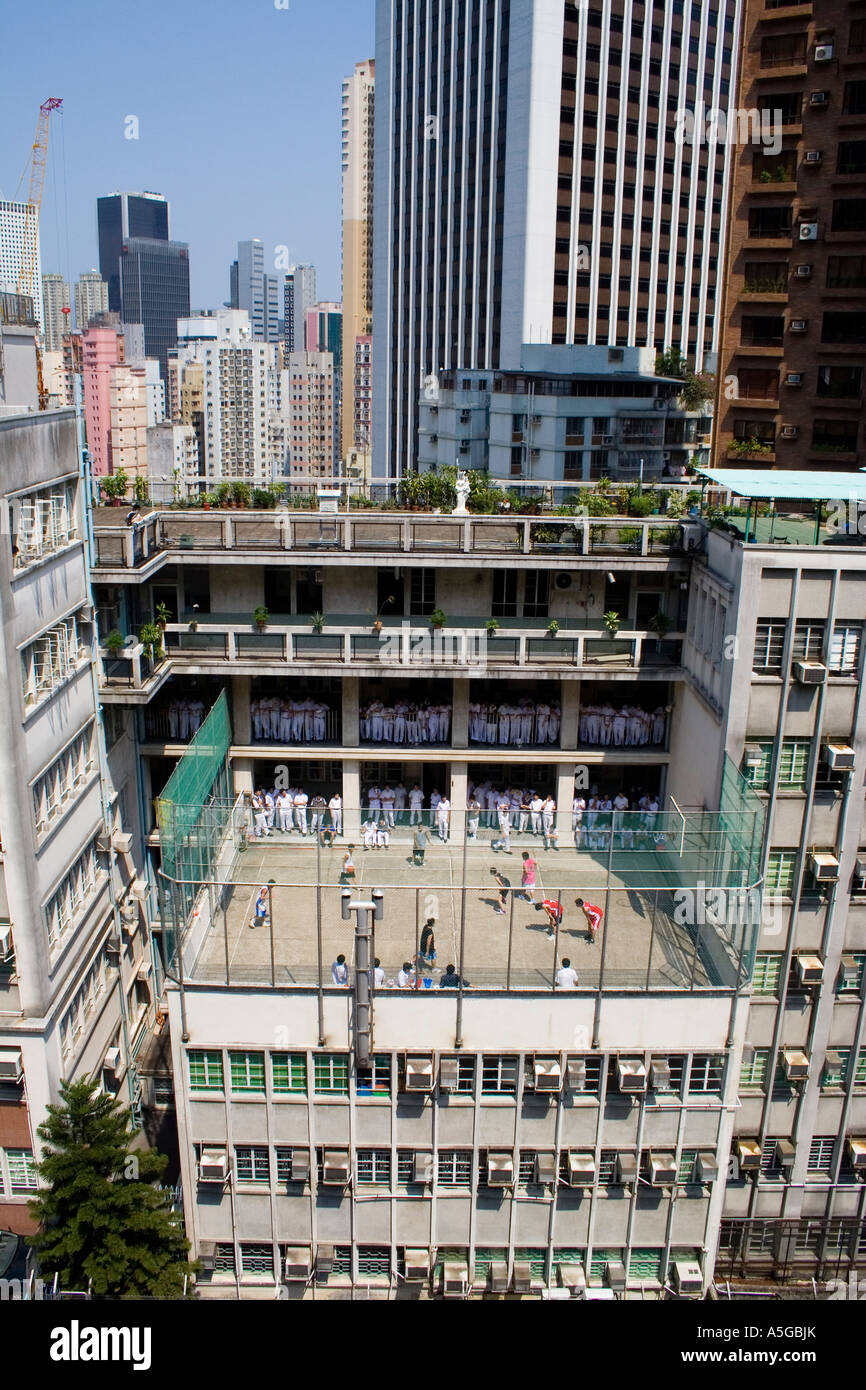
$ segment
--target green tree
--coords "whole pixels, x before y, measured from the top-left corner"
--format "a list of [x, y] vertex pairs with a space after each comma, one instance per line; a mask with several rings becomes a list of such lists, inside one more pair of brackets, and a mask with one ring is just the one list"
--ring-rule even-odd
[[125, 496], [128, 486], [128, 478], [124, 470], [120, 469], [99, 479], [99, 485], [105, 497], [112, 501], [122, 500]]
[[61, 1104], [48, 1106], [48, 1117], [37, 1131], [44, 1144], [44, 1157], [37, 1171], [44, 1187], [30, 1204], [32, 1215], [40, 1222], [41, 1232], [30, 1240], [38, 1252], [41, 1269], [46, 1275], [58, 1274], [63, 1289], [86, 1289], [90, 1282], [94, 1296], [110, 1298], [181, 1298], [184, 1276], [192, 1272], [180, 1217], [169, 1209], [165, 1194], [153, 1186], [163, 1172], [168, 1159], [152, 1150], [130, 1151], [130, 1143], [138, 1132], [130, 1127], [129, 1113], [110, 1095], [99, 1093], [96, 1081], [71, 1082], [60, 1081]]
[[690, 411], [699, 411], [706, 400], [713, 396], [715, 389], [715, 379], [712, 375], [704, 373], [694, 373], [689, 366], [686, 358], [675, 348], [669, 348], [656, 355], [655, 375], [682, 380], [683, 385], [678, 394], [680, 402], [684, 409]]

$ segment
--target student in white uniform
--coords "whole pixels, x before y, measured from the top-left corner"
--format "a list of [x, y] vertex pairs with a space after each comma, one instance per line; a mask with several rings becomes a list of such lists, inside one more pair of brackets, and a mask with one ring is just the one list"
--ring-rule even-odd
[[378, 822], [376, 829], [376, 849], [382, 848], [387, 849], [390, 845], [390, 829], [386, 816], [382, 814]]
[[372, 973], [372, 982], [374, 989], [385, 987], [386, 977], [386, 973], [380, 962], [378, 957], [374, 959], [374, 967]]
[[303, 789], [299, 789], [294, 798], [294, 807], [296, 828], [300, 831], [302, 835], [306, 836], [308, 832], [307, 814], [308, 796]]
[[436, 810], [437, 825], [439, 837], [442, 842], [447, 842], [449, 829], [451, 805], [450, 801], [446, 796], [439, 800]]
[[541, 831], [542, 825], [542, 815], [544, 803], [540, 796], [537, 792], [533, 794], [530, 803], [531, 825], [531, 830], [534, 835], [538, 835]]
[[389, 828], [393, 828], [395, 824], [395, 793], [387, 784], [382, 791], [381, 798], [381, 807]]
[[293, 798], [284, 788], [276, 796], [277, 827], [281, 833], [287, 833], [292, 830], [293, 810]]
[[555, 977], [555, 987], [559, 989], [565, 989], [570, 990], [576, 988], [578, 983], [578, 977], [577, 973], [572, 966], [569, 958], [563, 958], [561, 966], [557, 971]]
[[410, 815], [409, 822], [410, 826], [423, 823], [423, 812], [424, 796], [423, 792], [416, 782], [409, 793], [409, 799]]
[[556, 807], [555, 799], [549, 795], [543, 803], [542, 818], [542, 830], [545, 849], [550, 849], [552, 841], [552, 832]]
[[397, 822], [403, 825], [407, 796], [406, 786], [401, 781], [394, 790], [395, 800], [395, 810]]
[[342, 836], [342, 799], [340, 793], [336, 792], [329, 800], [328, 807], [330, 813], [331, 821], [335, 834]]
[[378, 826], [377, 820], [370, 813], [367, 820], [363, 822], [362, 826], [363, 844], [364, 850], [375, 849]]
[[267, 813], [264, 800], [264, 796], [261, 792], [257, 792], [253, 797], [252, 804], [255, 834], [258, 839], [271, 834], [267, 824]]
[[575, 848], [580, 849], [583, 830], [583, 819], [586, 808], [586, 801], [582, 794], [579, 793], [574, 796], [573, 803], [572, 824], [575, 843]]

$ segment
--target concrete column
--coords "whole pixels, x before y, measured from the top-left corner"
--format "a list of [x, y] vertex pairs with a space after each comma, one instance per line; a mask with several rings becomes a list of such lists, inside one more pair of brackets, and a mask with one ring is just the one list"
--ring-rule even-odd
[[571, 847], [573, 843], [571, 824], [572, 810], [574, 795], [574, 763], [557, 763], [556, 776], [556, 800], [557, 804], [556, 827], [558, 834], [558, 843], [561, 848]]
[[254, 790], [254, 760], [250, 758], [237, 758], [232, 760], [232, 770], [235, 794]]
[[[361, 795], [360, 772], [360, 763], [353, 761], [345, 761], [343, 765], [343, 787], [342, 791], [343, 807], [343, 824], [344, 840], [358, 842], [360, 835], [361, 818], [360, 809]], [[354, 705], [357, 711], [357, 697]], [[357, 687], [357, 679], [353, 682]]]
[[251, 700], [251, 677], [244, 675], [234, 675], [232, 679], [232, 725], [234, 742], [241, 745], [250, 745], [252, 735], [250, 706]]
[[[452, 808], [449, 839], [452, 845], [462, 845], [464, 840], [466, 819], [466, 810], [468, 795], [468, 764], [464, 761], [452, 761], [450, 765], [450, 780], [449, 797]], [[433, 833], [436, 834], [435, 823]], [[467, 687], [469, 682], [463, 682]]]
[[576, 749], [578, 742], [579, 714], [581, 681], [577, 680], [563, 680], [560, 687], [561, 693], [561, 713], [560, 746], [563, 750]]
[[341, 687], [342, 701], [342, 744], [347, 747], [357, 747], [360, 742], [359, 719], [359, 680], [357, 676], [348, 675], [343, 678]]
[[452, 747], [461, 749], [468, 748], [469, 736], [469, 698], [470, 680], [457, 678], [452, 681], [452, 702], [451, 741]]

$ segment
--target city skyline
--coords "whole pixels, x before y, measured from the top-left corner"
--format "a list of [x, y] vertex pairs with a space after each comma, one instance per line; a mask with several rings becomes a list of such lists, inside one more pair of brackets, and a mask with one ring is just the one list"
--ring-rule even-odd
[[[4, 83], [4, 153], [0, 158], [0, 198], [27, 197], [17, 183], [33, 140], [40, 102], [56, 90], [64, 99], [63, 115], [53, 125], [40, 227], [43, 273], [61, 273], [71, 284], [98, 262], [96, 199], [116, 191], [162, 193], [172, 206], [172, 235], [190, 246], [192, 307], [220, 307], [227, 298], [226, 265], [234, 258], [238, 241], [260, 236], [266, 249], [266, 271], [280, 246], [288, 247], [289, 263], [316, 263], [325, 297], [340, 299], [340, 195], [342, 82], [358, 61], [373, 54], [373, 0], [339, 0], [327, 7], [264, 8], [237, 25], [237, 11], [221, 0], [206, 6], [198, 0], [184, 9], [185, 32], [195, 39], [194, 47], [180, 42], [176, 12], [159, 0], [149, 11], [151, 25], [131, 42], [114, 9], [99, 2], [88, 8], [96, 60], [104, 65], [100, 81], [83, 87], [70, 80], [68, 57], [79, 37], [80, 14], [59, 9], [42, 37], [38, 72], [23, 65]], [[5, 17], [4, 33], [9, 49], [26, 46], [30, 21], [23, 10]], [[231, 54], [233, 85], [245, 71], [237, 100], [218, 104], [208, 94], [223, 85], [225, 54]], [[264, 52], [274, 55], [274, 77], [269, 83], [252, 76]], [[178, 46], [168, 51], [159, 41], [169, 20], [178, 34]]]

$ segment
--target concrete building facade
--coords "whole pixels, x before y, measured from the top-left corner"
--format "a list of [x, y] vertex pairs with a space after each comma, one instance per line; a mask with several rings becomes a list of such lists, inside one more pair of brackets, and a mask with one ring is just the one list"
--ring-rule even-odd
[[69, 329], [70, 312], [64, 313], [63, 310], [71, 311], [69, 283], [59, 274], [52, 273], [42, 276], [43, 319], [42, 317], [45, 350], [52, 352], [62, 351], [62, 337]]
[[373, 285], [373, 181], [375, 62], [370, 60], [356, 64], [353, 75], [344, 79], [342, 94], [342, 361], [346, 366], [343, 376], [340, 453], [343, 458], [350, 448], [369, 447], [369, 430], [362, 439], [357, 432], [359, 423], [356, 407], [356, 380], [348, 368], [355, 358], [358, 340], [368, 341], [372, 331]]

